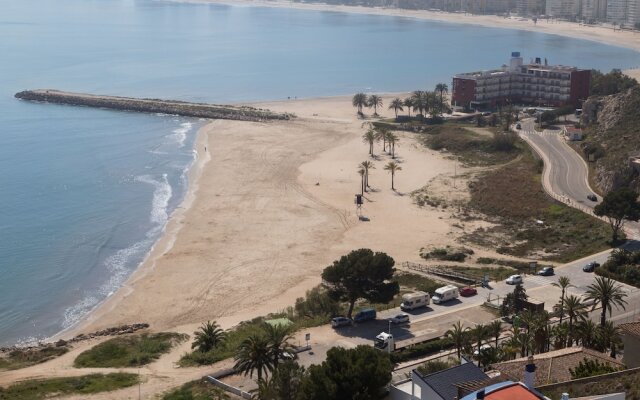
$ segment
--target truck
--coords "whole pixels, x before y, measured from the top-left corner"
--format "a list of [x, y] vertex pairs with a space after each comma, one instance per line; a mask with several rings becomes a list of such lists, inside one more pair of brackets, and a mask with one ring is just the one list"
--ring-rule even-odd
[[385, 351], [390, 353], [395, 351], [395, 341], [393, 335], [386, 332], [382, 332], [378, 335], [377, 335], [374, 341], [374, 347], [379, 350]]
[[425, 307], [430, 304], [430, 296], [427, 292], [418, 291], [417, 292], [405, 294], [402, 297], [402, 302], [400, 306], [401, 310], [404, 311], [413, 310], [418, 308]]
[[364, 309], [354, 315], [353, 320], [356, 323], [365, 322], [371, 320], [375, 320], [376, 318], [376, 310], [372, 308], [367, 308], [369, 309]]
[[439, 304], [455, 299], [459, 298], [459, 291], [457, 286], [453, 285], [449, 285], [442, 287], [435, 290], [435, 294], [432, 298], [433, 304]]

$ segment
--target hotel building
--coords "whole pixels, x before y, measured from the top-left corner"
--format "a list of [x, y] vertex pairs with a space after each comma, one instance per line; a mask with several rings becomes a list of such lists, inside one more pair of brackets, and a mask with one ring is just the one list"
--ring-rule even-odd
[[551, 66], [537, 58], [531, 64], [524, 64], [519, 52], [513, 52], [509, 66], [505, 65], [500, 69], [459, 74], [453, 77], [452, 92], [452, 105], [472, 109], [491, 109], [508, 103], [515, 104], [530, 104], [542, 106], [552, 106], [556, 107], [568, 105], [578, 107], [589, 95], [589, 88], [591, 71], [562, 65]]

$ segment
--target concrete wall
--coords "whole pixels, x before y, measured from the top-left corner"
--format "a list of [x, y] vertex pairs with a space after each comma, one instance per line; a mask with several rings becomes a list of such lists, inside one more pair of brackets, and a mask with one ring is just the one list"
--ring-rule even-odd
[[632, 336], [627, 334], [623, 334], [622, 339], [624, 346], [624, 354], [623, 361], [627, 366], [629, 368], [636, 368], [640, 367], [640, 339], [635, 336]]

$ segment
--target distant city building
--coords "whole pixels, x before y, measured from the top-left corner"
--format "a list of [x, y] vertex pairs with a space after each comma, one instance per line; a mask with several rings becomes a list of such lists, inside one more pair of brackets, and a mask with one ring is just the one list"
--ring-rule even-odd
[[617, 24], [623, 24], [627, 23], [628, 11], [628, 0], [607, 0], [606, 11], [606, 18], [607, 22]]
[[640, 29], [640, 0], [628, 0], [627, 21], [628, 25], [633, 28]]
[[505, 65], [500, 69], [459, 74], [453, 77], [452, 90], [452, 105], [460, 107], [475, 109], [482, 109], [493, 108], [507, 104], [532, 104], [542, 106], [560, 106], [569, 105], [578, 107], [581, 101], [588, 97], [591, 71], [562, 65], [550, 66], [545, 58], [544, 62], [539, 58], [528, 64], [524, 64], [519, 52], [513, 52], [509, 66]]
[[516, 9], [518, 14], [524, 16], [533, 15], [531, 16], [536, 16], [544, 14], [545, 10], [545, 0], [517, 0]]
[[581, 0], [546, 0], [546, 9], [545, 14], [552, 17], [570, 20], [576, 20], [581, 14]]

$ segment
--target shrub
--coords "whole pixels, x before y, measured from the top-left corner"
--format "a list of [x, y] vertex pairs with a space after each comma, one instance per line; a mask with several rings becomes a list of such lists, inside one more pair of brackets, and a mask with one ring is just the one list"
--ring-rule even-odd
[[397, 363], [406, 361], [430, 355], [443, 350], [453, 349], [454, 345], [453, 341], [448, 338], [440, 338], [417, 344], [411, 345], [396, 352], [391, 354], [391, 358], [392, 362]]
[[55, 378], [31, 380], [23, 381], [15, 384], [5, 389], [0, 389], [0, 400], [37, 400], [66, 395], [78, 394], [85, 395], [114, 390], [132, 386], [139, 382], [137, 375], [128, 373], [111, 373], [109, 374], [93, 374], [75, 377]]
[[76, 368], [111, 368], [138, 366], [145, 365], [157, 359], [163, 354], [168, 352], [174, 345], [187, 339], [187, 335], [165, 332], [162, 333], [134, 335], [114, 338], [99, 344], [90, 349], [83, 352], [75, 359], [74, 364]]

